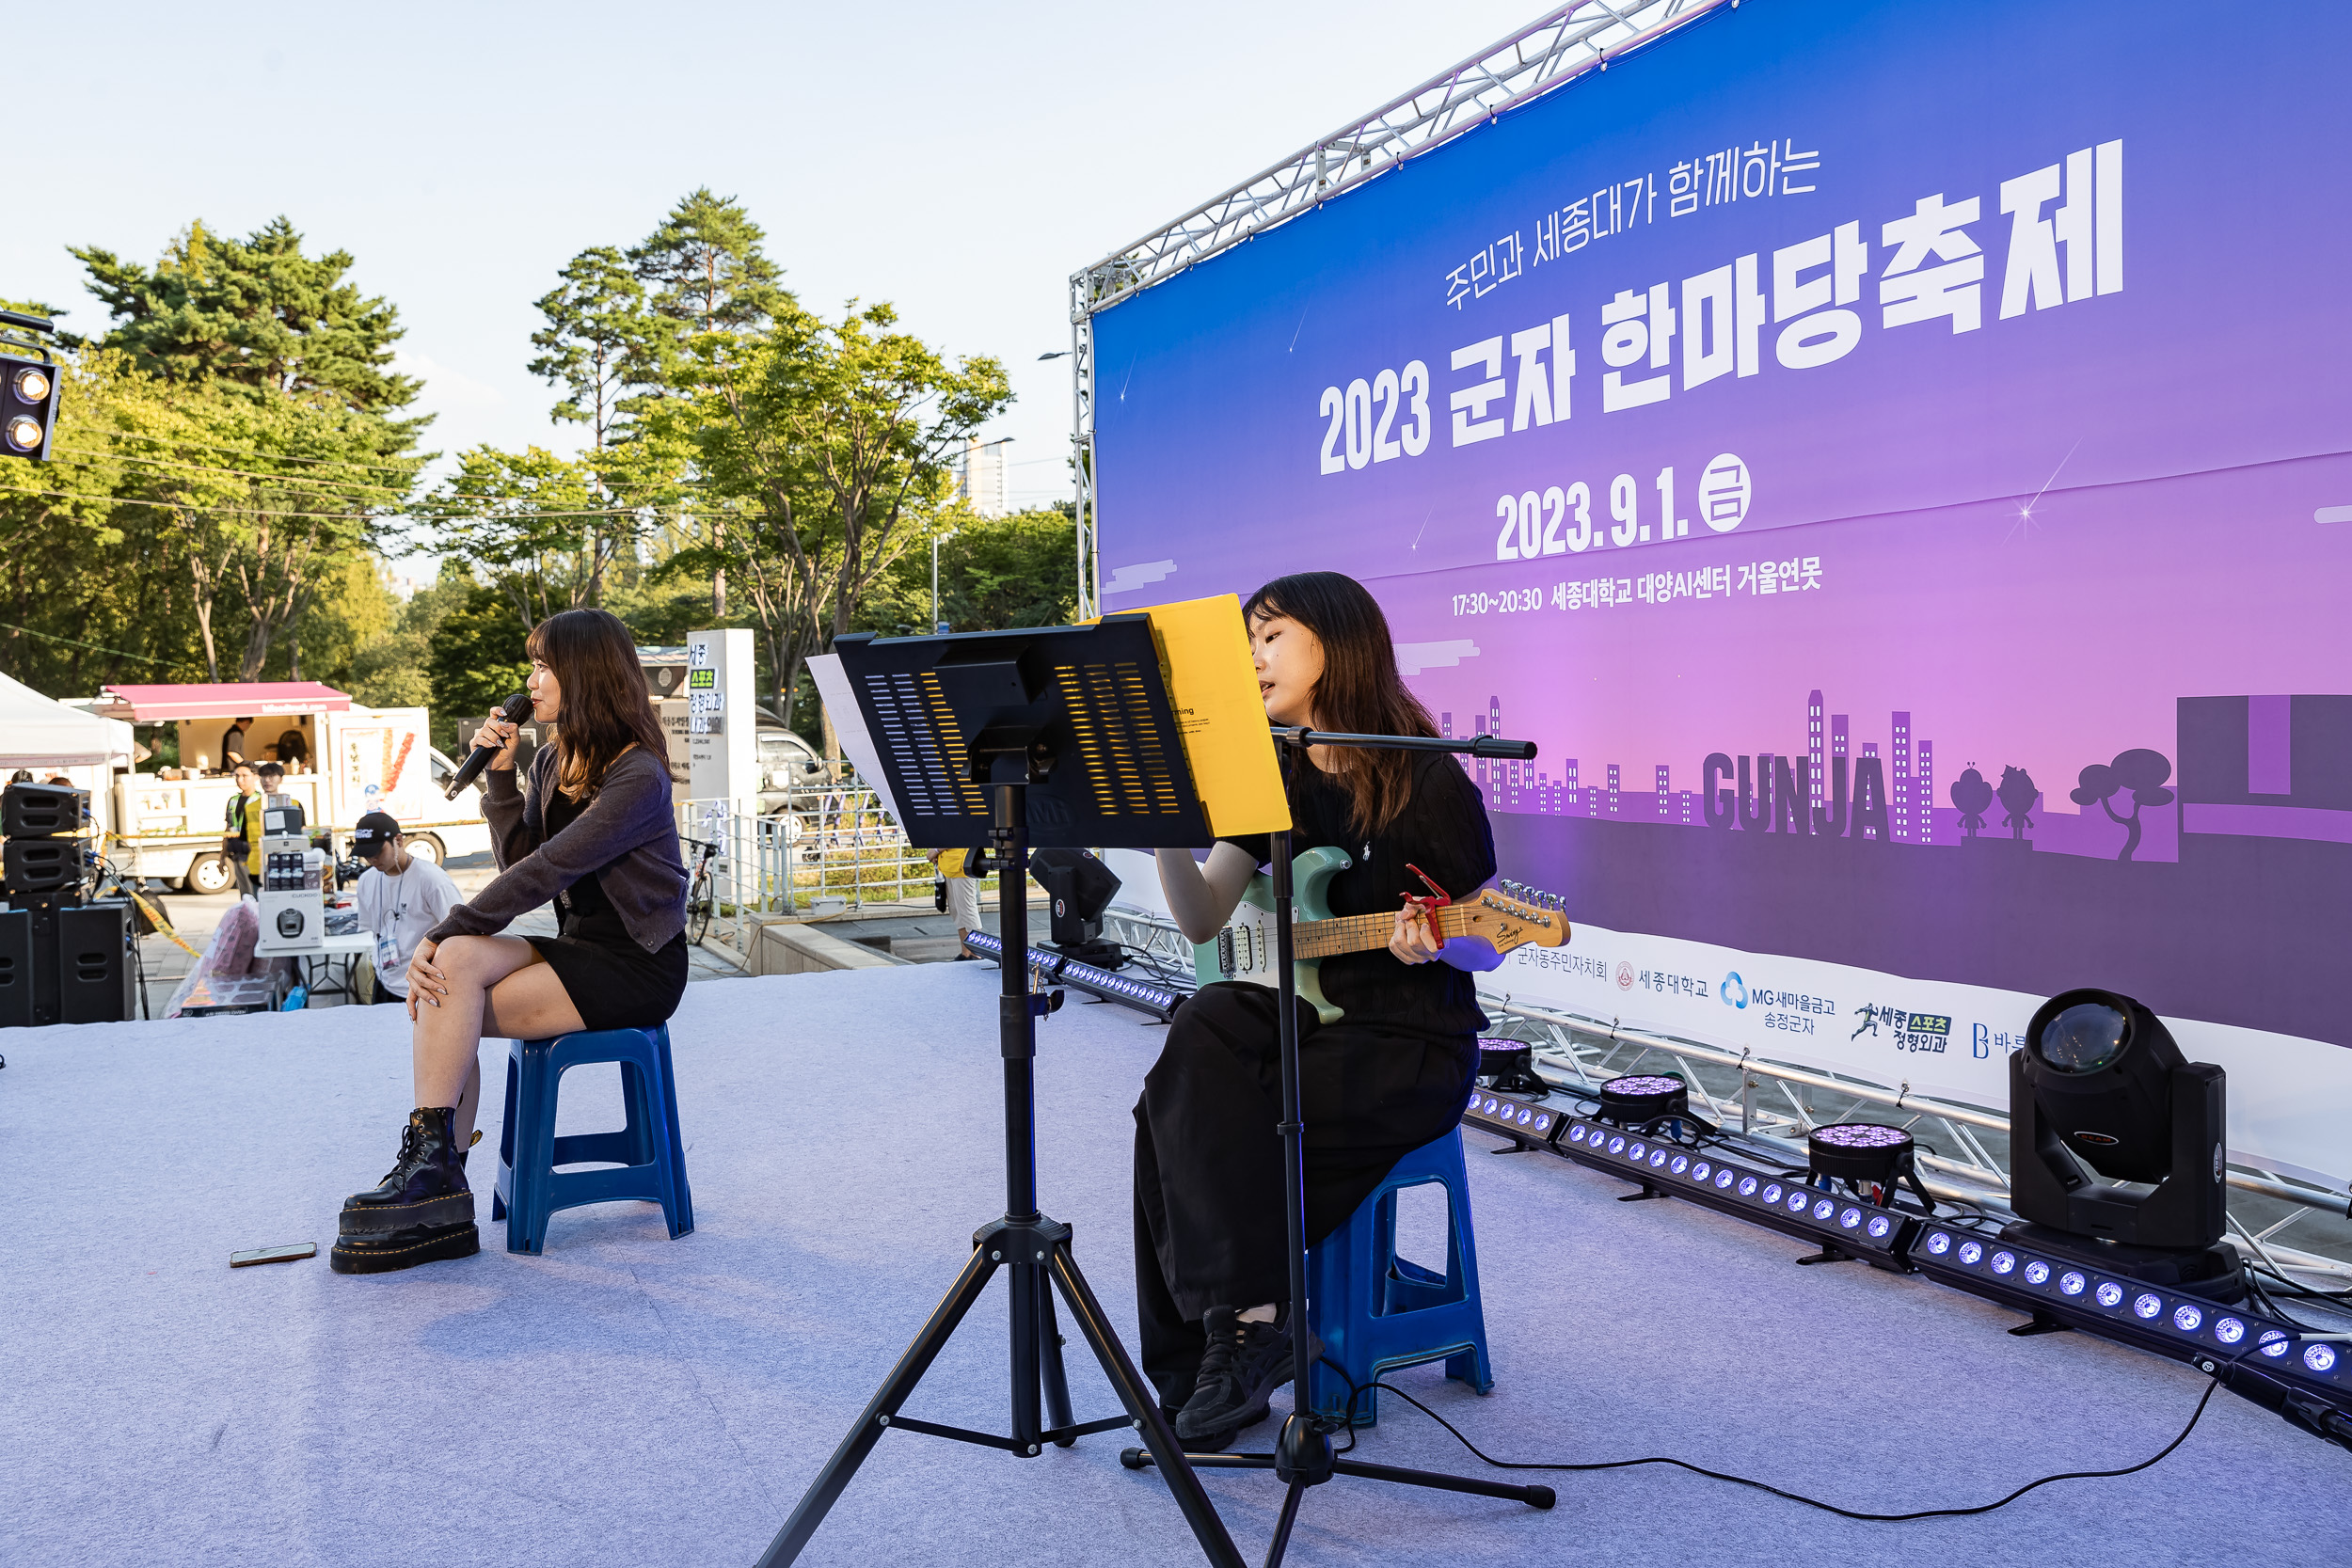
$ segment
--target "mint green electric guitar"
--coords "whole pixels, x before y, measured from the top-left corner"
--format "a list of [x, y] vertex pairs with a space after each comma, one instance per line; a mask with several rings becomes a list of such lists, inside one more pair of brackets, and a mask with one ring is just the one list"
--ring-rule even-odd
[[[1394, 911], [1351, 916], [1332, 916], [1327, 896], [1330, 879], [1353, 863], [1346, 850], [1321, 846], [1294, 857], [1294, 981], [1296, 994], [1314, 1006], [1324, 1023], [1337, 1022], [1343, 1011], [1328, 1002], [1320, 987], [1319, 965], [1325, 957], [1386, 948], [1394, 930]], [[1524, 944], [1556, 947], [1567, 942], [1570, 927], [1560, 911], [1487, 889], [1433, 911], [1433, 921], [1445, 941], [1439, 958], [1466, 971], [1486, 971], [1498, 966], [1506, 952]], [[1267, 874], [1254, 874], [1231, 922], [1210, 941], [1195, 944], [1196, 977], [1203, 985], [1230, 979], [1274, 988], [1277, 958], [1273, 880]]]

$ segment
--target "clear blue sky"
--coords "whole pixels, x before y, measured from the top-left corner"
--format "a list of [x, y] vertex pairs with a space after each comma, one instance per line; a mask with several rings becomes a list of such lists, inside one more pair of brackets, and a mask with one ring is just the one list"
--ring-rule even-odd
[[1015, 501], [1037, 505], [1067, 495], [1068, 361], [1036, 362], [1067, 343], [1066, 276], [1540, 15], [1540, 0], [1360, 0], [1343, 8], [1284, 0], [1203, 0], [1185, 7], [866, 5], [523, 5], [53, 7], [37, 16], [48, 118], [10, 129], [34, 143], [0, 236], [0, 293], [67, 307], [66, 325], [88, 333], [105, 325], [64, 245], [84, 243], [149, 261], [190, 218], [240, 234], [285, 213], [315, 250], [349, 249], [360, 285], [400, 308], [405, 368], [425, 380], [430, 448], [576, 444], [547, 418], [550, 390], [526, 372], [537, 299], [578, 249], [641, 239], [680, 195], [702, 183], [743, 200], [803, 303], [831, 312], [850, 296], [894, 301], [910, 327], [953, 354], [993, 353], [1008, 363], [1019, 402], [990, 434], [1013, 436]]

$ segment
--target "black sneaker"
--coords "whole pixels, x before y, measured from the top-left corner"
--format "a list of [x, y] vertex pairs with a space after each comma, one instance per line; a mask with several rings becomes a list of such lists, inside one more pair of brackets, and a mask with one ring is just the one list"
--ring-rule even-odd
[[[1203, 1320], [1209, 1340], [1194, 1394], [1177, 1418], [1176, 1433], [1195, 1451], [1216, 1451], [1239, 1431], [1267, 1418], [1271, 1391], [1292, 1380], [1293, 1361], [1286, 1307], [1274, 1323], [1239, 1323], [1234, 1307], [1216, 1307]], [[1311, 1357], [1320, 1354], [1320, 1341], [1311, 1341]]]

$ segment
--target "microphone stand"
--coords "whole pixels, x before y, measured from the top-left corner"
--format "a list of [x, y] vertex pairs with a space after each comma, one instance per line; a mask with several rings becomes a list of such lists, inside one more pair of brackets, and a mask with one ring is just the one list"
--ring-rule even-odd
[[[1330, 1436], [1343, 1422], [1318, 1416], [1309, 1406], [1312, 1359], [1310, 1349], [1304, 1180], [1304, 1132], [1294, 967], [1294, 922], [1291, 830], [1275, 832], [1272, 847], [1283, 1117], [1281, 1124], [1288, 1240], [1294, 1413], [1285, 1419], [1273, 1454], [1187, 1454], [1192, 1468], [1269, 1470], [1288, 1487], [1264, 1568], [1279, 1568], [1306, 1490], [1341, 1475], [1518, 1501], [1549, 1511], [1557, 1497], [1551, 1487], [1494, 1482], [1343, 1458], [1334, 1451]], [[1272, 727], [1286, 779], [1307, 763], [1310, 746], [1445, 752], [1494, 759], [1534, 760], [1536, 743], [1480, 736], [1466, 739], [1320, 732], [1300, 725]], [[1148, 1449], [1128, 1449], [1120, 1457], [1133, 1469], [1152, 1463]]]

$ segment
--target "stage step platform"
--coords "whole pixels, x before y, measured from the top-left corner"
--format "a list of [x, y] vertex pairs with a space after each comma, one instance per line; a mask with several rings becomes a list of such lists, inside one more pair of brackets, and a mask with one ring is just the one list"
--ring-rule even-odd
[[[390, 1164], [409, 1101], [408, 1021], [392, 1007], [10, 1031], [0, 1080], [0, 1243], [7, 1259], [10, 1398], [0, 1405], [10, 1498], [0, 1518], [5, 1563], [660, 1568], [753, 1563], [949, 1281], [1001, 1187], [995, 969], [969, 962], [692, 985], [670, 1026], [696, 1228], [673, 1242], [658, 1207], [627, 1202], [557, 1212], [541, 1257], [501, 1250], [384, 1276], [336, 1276], [326, 1266], [339, 1203]], [[2136, 1464], [2176, 1435], [2206, 1385], [2191, 1369], [2077, 1335], [2010, 1338], [2019, 1316], [1943, 1288], [1863, 1267], [1797, 1268], [1804, 1244], [1683, 1202], [1617, 1203], [1624, 1183], [1464, 1133], [1495, 1391], [1481, 1399], [1433, 1363], [1393, 1376], [1499, 1458], [1581, 1461], [1669, 1454], [1867, 1511], [1986, 1503], [2045, 1473]], [[1534, 1477], [1559, 1488], [1556, 1511], [1334, 1480], [1304, 1514], [1289, 1560], [1299, 1566], [1590, 1560], [1625, 1568], [1753, 1560], [2182, 1563], [2220, 1559], [2333, 1568], [2352, 1560], [2351, 1456], [2224, 1392], [2178, 1452], [2137, 1476], [2051, 1485], [1992, 1515], [1879, 1527], [1663, 1467]], [[1177, 1565], [1200, 1560], [1159, 1481], [1122, 1469], [1116, 1433], [1028, 1458], [886, 1436], [802, 1560], [810, 1564]], [[1135, 1013], [1074, 997], [1039, 1029], [1040, 1185], [1132, 1349], [1129, 1111], [1166, 1031]], [[987, 1429], [1004, 1422], [1001, 1290], [925, 1381], [907, 1415]], [[1491, 1476], [1439, 1427], [1388, 1397], [1357, 1457]], [[1265, 1477], [1212, 1472], [1202, 1480], [1248, 1559], [1263, 1553], [1281, 1496]], [[619, 1125], [617, 1069], [571, 1073], [560, 1133], [596, 1133]], [[315, 1240], [314, 1260], [230, 1271], [232, 1250]], [[1069, 1360], [1078, 1418], [1115, 1411], [1089, 1357]], [[1400, 1223], [1406, 1256], [1443, 1262], [1434, 1218], [1408, 1202]], [[491, 1162], [476, 1157], [479, 1222], [488, 1227]], [[495, 1092], [506, 1046], [482, 1053]], [[482, 1149], [500, 1142], [493, 1091]]]

